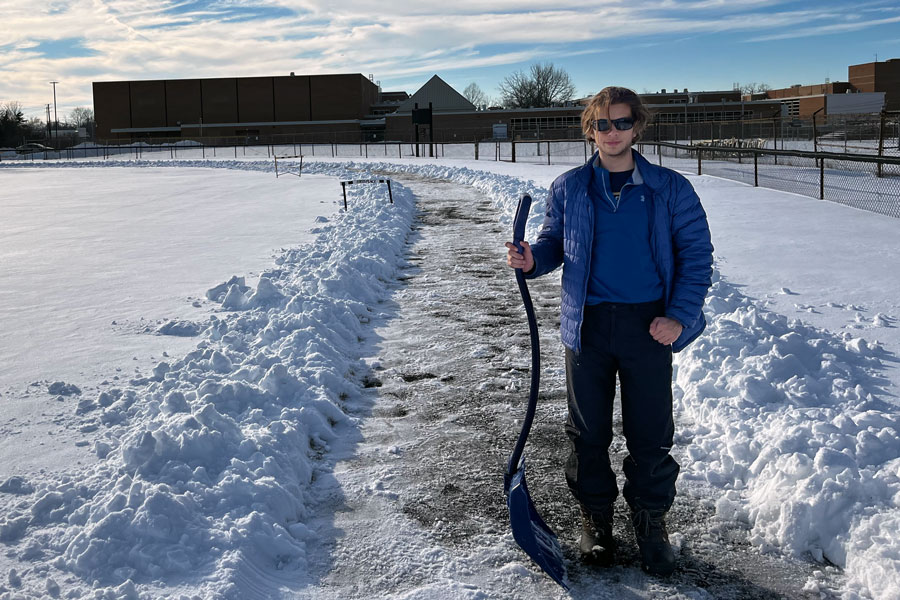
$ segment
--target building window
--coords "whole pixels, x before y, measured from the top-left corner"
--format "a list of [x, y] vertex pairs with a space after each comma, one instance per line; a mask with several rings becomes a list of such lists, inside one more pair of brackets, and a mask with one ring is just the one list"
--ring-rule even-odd
[[573, 128], [580, 129], [581, 125], [579, 116], [552, 116], [550, 117], [522, 117], [512, 118], [510, 121], [512, 128], [516, 131], [559, 130]]

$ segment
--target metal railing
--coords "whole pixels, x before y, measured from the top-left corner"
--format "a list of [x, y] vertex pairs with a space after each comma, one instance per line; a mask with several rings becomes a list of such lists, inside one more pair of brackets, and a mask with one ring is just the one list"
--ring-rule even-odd
[[639, 143], [639, 149], [648, 159], [657, 161], [660, 165], [702, 175], [711, 175], [743, 182], [750, 185], [775, 189], [831, 201], [893, 217], [900, 218], [900, 158], [855, 154], [706, 146], [692, 146], [660, 142]]
[[[744, 140], [736, 140], [733, 145], [692, 145], [652, 141], [639, 142], [637, 149], [649, 159], [661, 165], [692, 173], [717, 176], [746, 183], [832, 201], [894, 217], [900, 218], [900, 158], [867, 154], [805, 151], [742, 147]], [[241, 145], [143, 144], [73, 148], [18, 157], [25, 160], [82, 159], [116, 160], [233, 159], [271, 159], [276, 156], [303, 156], [307, 158], [396, 158], [431, 157], [438, 159], [519, 162], [538, 164], [578, 165], [584, 163], [594, 151], [585, 140], [542, 140], [538, 141], [484, 141], [478, 142], [418, 144], [391, 142], [341, 144], [274, 144], [254, 146]]]

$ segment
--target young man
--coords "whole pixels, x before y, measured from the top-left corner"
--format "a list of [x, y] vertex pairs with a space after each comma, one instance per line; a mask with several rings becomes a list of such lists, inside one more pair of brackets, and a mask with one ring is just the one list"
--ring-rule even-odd
[[623, 427], [629, 454], [623, 465], [626, 481], [622, 492], [629, 506], [644, 569], [653, 574], [669, 575], [676, 566], [663, 518], [673, 503], [679, 466], [669, 452], [673, 444], [672, 355], [694, 340], [706, 326], [702, 308], [711, 280], [713, 251], [705, 212], [690, 183], [677, 172], [651, 164], [631, 147], [648, 125], [650, 115], [635, 92], [622, 87], [607, 87], [591, 99], [582, 116], [582, 130], [598, 149], [587, 164], [563, 174], [552, 183], [545, 220], [533, 247], [524, 241], [522, 254], [507, 242], [509, 267], [522, 269], [529, 278], [542, 276], [562, 264], [561, 331], [566, 353], [568, 416], [566, 427], [572, 450], [565, 467], [566, 480], [581, 509], [584, 524], [579, 547], [586, 560], [609, 566], [614, 559], [613, 506], [619, 491], [608, 453], [613, 435], [613, 408], [617, 374], [620, 383]]

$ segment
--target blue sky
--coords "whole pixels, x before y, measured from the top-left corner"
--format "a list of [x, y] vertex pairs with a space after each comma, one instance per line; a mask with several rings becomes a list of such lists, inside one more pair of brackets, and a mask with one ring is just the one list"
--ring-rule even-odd
[[405, 90], [411, 94], [436, 73], [461, 92], [472, 81], [494, 98], [501, 79], [536, 62], [550, 62], [569, 71], [582, 97], [609, 85], [624, 85], [643, 93], [667, 89], [715, 90], [731, 89], [734, 83], [764, 82], [773, 88], [847, 80], [849, 65], [900, 57], [900, 4], [895, 0], [863, 0], [853, 8], [846, 0], [810, 2], [771, 0], [558, 0], [443, 1], [419, 0], [53, 0], [31, 7], [29, 3], [0, 0], [4, 15], [0, 28], [0, 103], [18, 101], [28, 116], [44, 117], [46, 104], [54, 102], [50, 81], [57, 81], [58, 112], [61, 118], [77, 106], [92, 107], [92, 81], [358, 72], [375, 77], [386, 91]]

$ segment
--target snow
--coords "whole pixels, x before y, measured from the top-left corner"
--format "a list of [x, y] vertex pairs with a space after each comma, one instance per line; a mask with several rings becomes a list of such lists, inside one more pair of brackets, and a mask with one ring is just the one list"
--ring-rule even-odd
[[[392, 205], [383, 185], [348, 186], [349, 211], [344, 212], [338, 181], [390, 170], [471, 185], [491, 199], [507, 232], [519, 194], [530, 193], [535, 201], [527, 229], [532, 239], [540, 225], [549, 183], [568, 166], [439, 159], [323, 159], [304, 165], [303, 177], [274, 178], [270, 160], [0, 163], [0, 263], [0, 400], [4, 407], [0, 428], [0, 569], [0, 597], [154, 598], [159, 588], [169, 596], [237, 598], [289, 594], [309, 584], [309, 565], [317, 559], [317, 531], [310, 519], [321, 499], [312, 491], [323, 461], [355, 441], [363, 418], [355, 409], [368, 370], [361, 341], [387, 296], [415, 218], [414, 197], [402, 186], [394, 184]], [[718, 491], [717, 518], [747, 523], [755, 548], [838, 565], [846, 572], [842, 598], [900, 598], [900, 418], [897, 411], [900, 299], [898, 220], [852, 208], [706, 176], [690, 176], [709, 214], [716, 254], [715, 280], [706, 305], [708, 331], [676, 359], [677, 444], [685, 448], [680, 487], [709, 486]], [[426, 548], [400, 566], [411, 574], [436, 561], [444, 567], [405, 597], [487, 597], [457, 558]], [[389, 481], [369, 481], [372, 498], [392, 499]], [[511, 582], [531, 573], [524, 558], [501, 575]], [[399, 545], [387, 520], [379, 538], [386, 548]], [[491, 555], [510, 550], [488, 547], [471, 560], [491, 564]], [[813, 578], [805, 584], [811, 594], [823, 590]], [[474, 346], [467, 351], [474, 360], [488, 350]], [[403, 453], [393, 444], [383, 452]]]

